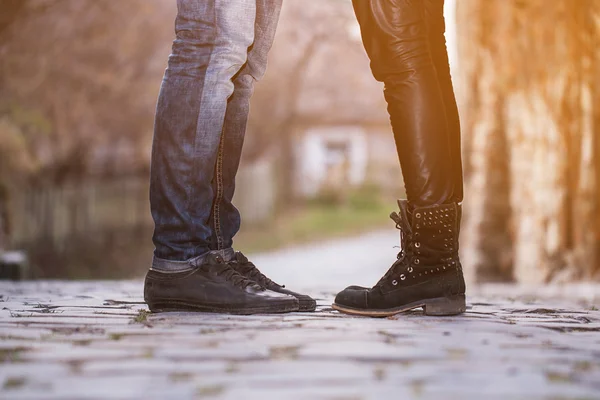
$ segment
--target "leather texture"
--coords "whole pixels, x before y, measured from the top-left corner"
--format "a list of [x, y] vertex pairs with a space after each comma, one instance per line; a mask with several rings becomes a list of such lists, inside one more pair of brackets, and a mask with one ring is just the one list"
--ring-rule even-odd
[[392, 309], [423, 300], [445, 298], [464, 294], [466, 289], [458, 253], [459, 247], [458, 241], [460, 218], [460, 205], [453, 203], [442, 205], [416, 208], [411, 214], [407, 201], [399, 201], [400, 213], [393, 213], [392, 216], [402, 233], [402, 250], [397, 260], [377, 284], [370, 289], [359, 286], [350, 286], [336, 296], [335, 304], [356, 309], [373, 310]]
[[167, 273], [151, 270], [146, 274], [144, 293], [144, 297], [151, 310], [166, 308], [197, 309], [201, 311], [216, 312], [251, 313], [256, 312], [279, 312], [296, 311], [298, 307], [298, 301], [295, 297], [270, 291], [245, 278], [233, 270], [229, 265], [209, 259], [197, 268], [185, 272]]
[[403, 174], [408, 199], [414, 206], [426, 206], [461, 202], [463, 197], [463, 187], [459, 117], [450, 72], [444, 32], [443, 0], [353, 0], [355, 12], [360, 25], [363, 42], [371, 63], [371, 68], [375, 78], [384, 83], [384, 91]]
[[275, 292], [292, 296], [298, 299], [299, 303], [299, 311], [314, 311], [316, 308], [316, 301], [309, 296], [286, 289], [284, 285], [279, 285], [261, 273], [259, 269], [241, 252], [236, 252], [234, 259], [229, 264], [239, 273], [247, 278], [252, 280], [268, 290]]

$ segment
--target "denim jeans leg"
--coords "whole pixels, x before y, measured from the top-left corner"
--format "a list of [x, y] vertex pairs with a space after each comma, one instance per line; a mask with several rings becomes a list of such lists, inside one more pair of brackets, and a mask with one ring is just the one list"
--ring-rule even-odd
[[268, 55], [273, 43], [282, 6], [282, 0], [256, 0], [255, 40], [248, 52], [247, 62], [234, 80], [234, 92], [227, 107], [219, 155], [216, 170], [222, 172], [214, 176], [218, 179], [213, 182], [213, 188], [218, 195], [214, 198], [211, 220], [213, 235], [211, 241], [211, 249], [230, 249], [233, 244], [233, 238], [239, 230], [241, 221], [240, 214], [232, 202], [235, 189], [235, 180], [240, 162], [250, 106], [250, 99], [253, 93], [255, 83], [263, 77], [266, 71]]
[[213, 179], [228, 101], [234, 90], [233, 79], [246, 63], [248, 48], [254, 41], [254, 29], [256, 13], [256, 0], [178, 0], [178, 15], [176, 21], [176, 37], [161, 88], [157, 107], [152, 155], [150, 196], [152, 213], [155, 223], [154, 241], [155, 247], [155, 263], [164, 265], [165, 261], [181, 262], [198, 259], [209, 251], [212, 232], [209, 219], [215, 194], [211, 185]]

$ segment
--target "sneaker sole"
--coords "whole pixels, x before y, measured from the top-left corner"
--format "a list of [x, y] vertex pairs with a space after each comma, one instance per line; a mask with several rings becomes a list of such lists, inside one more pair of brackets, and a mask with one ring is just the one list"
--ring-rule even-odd
[[298, 304], [281, 303], [276, 305], [272, 304], [268, 306], [233, 308], [226, 308], [210, 306], [198, 305], [180, 301], [171, 301], [164, 301], [148, 303], [149, 308], [153, 313], [174, 312], [195, 312], [216, 313], [241, 315], [264, 314], [269, 314], [288, 313], [298, 311], [299, 307]]
[[316, 302], [314, 299], [308, 300], [299, 299], [299, 307], [298, 311], [301, 312], [312, 312], [316, 310]]
[[378, 317], [386, 317], [393, 316], [397, 314], [417, 308], [422, 307], [425, 315], [432, 316], [449, 316], [463, 314], [466, 310], [466, 299], [464, 294], [462, 295], [456, 295], [448, 297], [444, 297], [422, 300], [404, 305], [399, 307], [388, 309], [359, 309], [345, 306], [336, 303], [332, 304], [332, 308], [338, 311], [348, 314], [361, 316]]

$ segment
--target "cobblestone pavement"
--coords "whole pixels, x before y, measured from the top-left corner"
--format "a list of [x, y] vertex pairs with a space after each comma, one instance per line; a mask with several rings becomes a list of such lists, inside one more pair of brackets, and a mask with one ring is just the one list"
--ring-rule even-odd
[[[372, 283], [388, 265], [378, 265], [361, 274], [360, 263], [379, 258], [359, 255], [365, 250], [348, 239], [312, 249], [302, 248], [256, 257], [267, 272], [284, 279], [294, 288], [303, 287], [318, 298], [318, 312], [281, 315], [237, 316], [185, 313], [149, 314], [142, 300], [141, 281], [101, 282], [0, 282], [0, 398], [5, 399], [315, 399], [454, 399], [600, 399], [600, 290], [600, 286], [579, 284], [543, 288], [488, 285], [470, 288], [468, 313], [457, 317], [425, 317], [419, 310], [383, 320], [344, 316], [330, 309], [334, 291], [326, 285], [340, 289], [351, 279], [360, 279], [354, 283]], [[330, 266], [335, 259], [351, 264], [346, 269]], [[376, 234], [361, 239], [360, 243], [383, 239]], [[390, 249], [387, 245], [386, 252], [389, 265]]]

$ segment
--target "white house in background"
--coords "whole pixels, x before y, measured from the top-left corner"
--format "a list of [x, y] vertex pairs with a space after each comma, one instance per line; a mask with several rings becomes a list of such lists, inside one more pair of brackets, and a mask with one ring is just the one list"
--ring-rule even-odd
[[334, 43], [323, 44], [308, 67], [305, 83], [298, 102], [296, 125], [292, 127], [294, 144], [296, 195], [306, 198], [317, 196], [321, 191], [342, 191], [368, 183], [392, 190], [401, 187], [402, 180], [397, 158], [396, 149], [383, 94], [383, 85], [374, 79], [369, 67], [369, 62], [360, 40], [353, 40], [344, 46]]
[[300, 194], [305, 197], [314, 197], [328, 184], [358, 186], [365, 182], [369, 158], [369, 149], [367, 141], [367, 134], [364, 128], [357, 126], [318, 127], [308, 128], [298, 140], [296, 155], [297, 159], [302, 161], [298, 163], [295, 180], [299, 183], [297, 188]]

